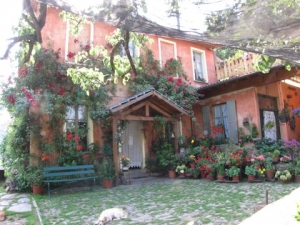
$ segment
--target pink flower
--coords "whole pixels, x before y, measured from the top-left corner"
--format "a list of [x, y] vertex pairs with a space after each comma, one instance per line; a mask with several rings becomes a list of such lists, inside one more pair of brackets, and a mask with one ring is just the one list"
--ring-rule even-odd
[[91, 47], [90, 45], [86, 45], [85, 48], [86, 51], [89, 51]]
[[80, 137], [76, 136], [75, 135], [75, 139], [74, 137], [75, 141], [80, 141]]
[[19, 77], [23, 78], [24, 77], [28, 74], [28, 68], [26, 67], [21, 67], [19, 70]]
[[67, 55], [67, 57], [71, 59], [72, 58], [74, 58], [75, 54], [76, 53], [69, 52]]
[[69, 141], [72, 139], [73, 135], [71, 134], [69, 134], [66, 139]]
[[82, 145], [78, 145], [77, 148], [78, 152], [79, 151], [83, 149]]
[[61, 86], [57, 93], [59, 95], [64, 95], [65, 91], [66, 90], [62, 87]]
[[34, 91], [35, 93], [39, 93], [39, 89], [35, 89]]
[[174, 79], [171, 75], [168, 79], [168, 81], [172, 82], [173, 84], [174, 80]]
[[7, 98], [7, 99], [13, 106], [15, 103], [15, 99], [13, 94], [10, 94]]

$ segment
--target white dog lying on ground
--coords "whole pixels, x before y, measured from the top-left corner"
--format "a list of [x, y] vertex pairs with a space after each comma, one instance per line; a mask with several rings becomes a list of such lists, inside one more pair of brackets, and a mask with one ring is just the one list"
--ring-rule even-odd
[[116, 220], [124, 218], [127, 218], [128, 214], [127, 212], [120, 208], [111, 208], [103, 211], [100, 215], [98, 219], [95, 223], [95, 225], [103, 225], [115, 219]]

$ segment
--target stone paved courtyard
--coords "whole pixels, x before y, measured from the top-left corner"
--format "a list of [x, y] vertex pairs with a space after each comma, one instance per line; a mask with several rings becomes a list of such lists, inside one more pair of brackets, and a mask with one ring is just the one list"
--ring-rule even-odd
[[62, 193], [56, 194], [50, 197], [45, 196], [41, 199], [38, 202], [44, 224], [92, 224], [103, 210], [112, 207], [121, 207], [125, 209], [129, 212], [129, 218], [111, 223], [123, 225], [130, 224], [185, 224], [192, 220], [197, 224], [221, 225], [238, 224], [253, 214], [254, 206], [265, 202], [265, 190], [268, 190], [270, 203], [275, 201], [297, 188], [300, 185], [295, 183], [283, 184], [276, 182], [250, 183], [245, 181], [237, 184], [222, 183], [218, 183], [203, 179], [192, 180], [182, 179], [154, 178], [143, 178], [133, 180], [132, 185], [123, 185], [110, 189], [105, 190], [100, 187], [96, 188], [91, 192], [87, 190], [83, 192], [72, 189], [67, 189]]

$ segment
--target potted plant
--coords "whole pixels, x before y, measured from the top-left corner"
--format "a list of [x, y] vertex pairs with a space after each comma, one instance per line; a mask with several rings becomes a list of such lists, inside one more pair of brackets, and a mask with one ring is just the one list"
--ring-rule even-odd
[[280, 153], [281, 152], [277, 149], [276, 148], [272, 154], [273, 160], [273, 162], [278, 162]]
[[279, 180], [284, 183], [287, 183], [291, 181], [292, 176], [289, 170], [285, 170], [281, 171], [276, 171], [275, 176], [275, 178]]
[[199, 168], [195, 167], [194, 169], [193, 167], [191, 172], [194, 179], [195, 177], [195, 179], [199, 177], [200, 173], [200, 172]]
[[113, 181], [115, 178], [115, 172], [113, 164], [114, 163], [110, 160], [104, 160], [100, 166], [100, 174], [102, 178], [102, 184], [104, 188], [111, 188], [113, 185]]
[[123, 155], [121, 158], [122, 170], [124, 171], [128, 171], [129, 170], [130, 158]]
[[291, 110], [289, 109], [287, 104], [285, 102], [284, 108], [279, 112], [278, 117], [280, 122], [283, 123], [287, 123], [290, 119]]
[[27, 172], [26, 176], [27, 180], [30, 184], [32, 186], [33, 194], [42, 194], [44, 180], [43, 175], [44, 174], [43, 169], [41, 166], [31, 165], [26, 169], [28, 169]]
[[246, 166], [245, 169], [245, 174], [248, 175], [248, 181], [252, 181], [255, 180], [255, 176], [257, 172], [254, 166], [252, 165], [248, 165], [250, 166]]
[[226, 169], [226, 174], [230, 177], [231, 177], [233, 181], [238, 181], [239, 179], [240, 168], [236, 167], [237, 166], [233, 166], [228, 169]]
[[192, 176], [192, 172], [194, 168], [187, 168], [185, 172], [185, 177], [191, 177]]
[[178, 165], [175, 170], [177, 174], [178, 172], [179, 176], [180, 177], [182, 177], [180, 178], [184, 177], [185, 172], [187, 168], [185, 165]]
[[295, 174], [295, 182], [300, 183], [300, 159], [296, 159], [298, 160], [295, 160], [294, 170]]
[[271, 157], [267, 157], [265, 161], [265, 165], [264, 165], [266, 170], [265, 172], [268, 179], [273, 179], [275, 174], [275, 169], [273, 163], [272, 165], [273, 159]]

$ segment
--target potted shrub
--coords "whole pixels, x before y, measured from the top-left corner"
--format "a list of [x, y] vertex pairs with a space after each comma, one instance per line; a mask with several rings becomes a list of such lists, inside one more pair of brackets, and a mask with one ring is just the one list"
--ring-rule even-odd
[[233, 166], [228, 169], [226, 169], [226, 174], [230, 177], [231, 177], [233, 181], [238, 181], [239, 179], [240, 168], [236, 167], [237, 166]]
[[252, 181], [255, 180], [255, 176], [257, 172], [254, 166], [252, 165], [248, 166], [246, 166], [245, 169], [245, 173], [248, 177], [248, 181]]
[[278, 117], [279, 121], [282, 123], [287, 123], [290, 119], [291, 110], [288, 107], [286, 103], [285, 104], [285, 105], [283, 109], [279, 112]]
[[130, 158], [123, 155], [121, 158], [122, 170], [124, 171], [128, 171], [129, 170]]
[[33, 194], [42, 194], [44, 180], [43, 175], [43, 168], [39, 166], [31, 165], [28, 168], [26, 176], [27, 180], [30, 184], [32, 187]]
[[103, 188], [111, 188], [113, 185], [113, 181], [115, 178], [115, 172], [113, 164], [114, 163], [110, 160], [106, 160], [105, 162], [104, 160], [100, 166], [100, 174], [102, 178], [102, 182]]
[[188, 168], [184, 165], [178, 165], [175, 170], [177, 174], [178, 172], [179, 176], [179, 177], [183, 178], [186, 170]]
[[194, 179], [195, 177], [195, 179], [199, 177], [200, 173], [200, 172], [199, 168], [195, 167], [194, 169], [193, 167], [191, 172]]
[[300, 183], [300, 159], [299, 159], [294, 162], [296, 162], [294, 166], [295, 178], [295, 182]]
[[275, 174], [275, 169], [273, 163], [272, 165], [273, 159], [271, 157], [267, 157], [265, 161], [265, 167], [266, 171], [265, 172], [268, 179], [273, 179]]
[[273, 162], [278, 162], [280, 153], [281, 152], [277, 149], [276, 148], [272, 154], [273, 160]]
[[275, 178], [279, 180], [284, 183], [287, 183], [291, 181], [292, 175], [289, 170], [285, 170], [281, 171], [276, 171], [275, 176]]

